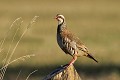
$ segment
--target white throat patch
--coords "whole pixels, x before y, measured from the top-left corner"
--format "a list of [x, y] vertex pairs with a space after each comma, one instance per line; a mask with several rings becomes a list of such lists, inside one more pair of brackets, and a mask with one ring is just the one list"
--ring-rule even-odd
[[58, 24], [62, 24], [64, 20], [60, 18], [58, 18]]

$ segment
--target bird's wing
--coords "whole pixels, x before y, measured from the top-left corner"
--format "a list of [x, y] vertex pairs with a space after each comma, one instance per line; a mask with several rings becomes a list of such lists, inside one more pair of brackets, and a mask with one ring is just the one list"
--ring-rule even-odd
[[64, 42], [69, 42], [70, 46], [75, 49], [77, 48], [82, 51], [87, 53], [88, 51], [87, 47], [81, 42], [79, 38], [74, 35], [74, 34], [67, 30], [64, 30], [63, 34], [62, 32], [62, 35], [64, 39], [63, 38]]
[[83, 55], [88, 57], [92, 59], [98, 63], [98, 61], [89, 53], [87, 47], [80, 41], [81, 40], [69, 31], [67, 30], [63, 30], [65, 31], [61, 33], [61, 35], [63, 38], [63, 44], [67, 44], [63, 46], [66, 47], [68, 47], [69, 45], [70, 49], [68, 49], [68, 53], [69, 51], [72, 52], [68, 54], [73, 55], [75, 54], [75, 50], [78, 49], [83, 52], [85, 53], [81, 55]]

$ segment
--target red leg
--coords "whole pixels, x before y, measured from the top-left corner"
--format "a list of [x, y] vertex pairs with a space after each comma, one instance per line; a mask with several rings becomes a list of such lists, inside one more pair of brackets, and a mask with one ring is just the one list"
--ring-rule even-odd
[[73, 58], [68, 65], [68, 66], [74, 64], [74, 63], [77, 59], [77, 56], [73, 56]]
[[75, 64], [73, 63], [77, 60], [77, 56], [73, 56], [73, 59], [70, 61], [71, 62], [63, 67], [66, 68], [73, 64]]

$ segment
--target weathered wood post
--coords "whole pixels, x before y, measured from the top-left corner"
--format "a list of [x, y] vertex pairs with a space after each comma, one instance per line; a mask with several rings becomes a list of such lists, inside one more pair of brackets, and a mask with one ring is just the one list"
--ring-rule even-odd
[[67, 68], [64, 68], [65, 65], [56, 69], [45, 77], [43, 80], [81, 80], [80, 76], [79, 75], [73, 65], [71, 65]]

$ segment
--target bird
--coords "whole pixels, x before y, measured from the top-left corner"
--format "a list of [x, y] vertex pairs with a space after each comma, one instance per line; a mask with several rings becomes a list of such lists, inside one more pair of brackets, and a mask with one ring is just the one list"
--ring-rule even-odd
[[94, 60], [94, 61], [98, 63], [98, 61], [92, 56], [88, 50], [88, 49], [80, 40], [80, 39], [69, 30], [68, 29], [66, 23], [65, 17], [61, 14], [57, 14], [55, 17], [55, 18], [58, 22], [57, 31], [57, 42], [60, 48], [67, 54], [71, 55], [72, 56], [72, 60], [69, 62], [68, 66], [74, 64], [74, 63], [77, 59], [78, 57], [85, 56], [89, 58]]

